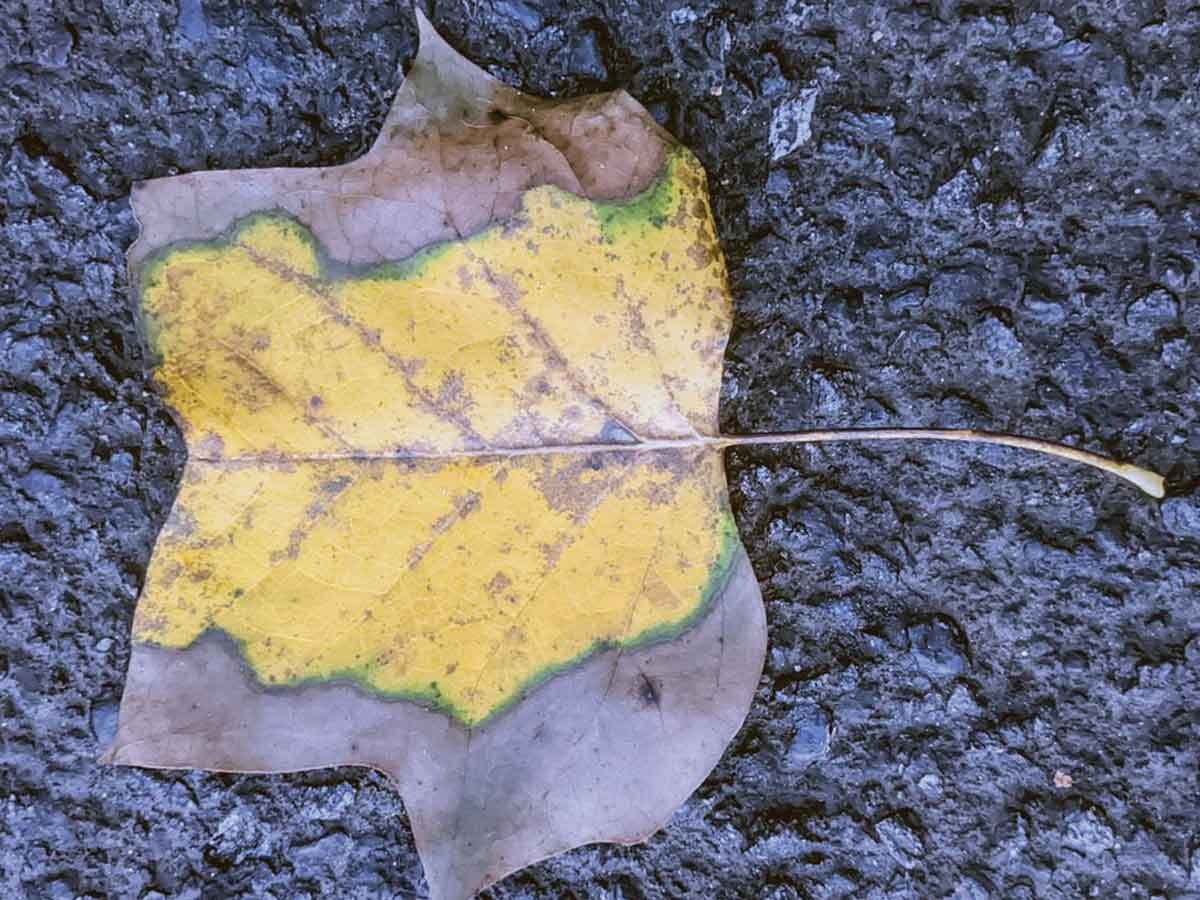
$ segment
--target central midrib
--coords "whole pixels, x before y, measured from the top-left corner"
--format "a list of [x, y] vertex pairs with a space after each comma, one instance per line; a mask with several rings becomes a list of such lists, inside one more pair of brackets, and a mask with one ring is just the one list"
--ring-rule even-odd
[[637, 453], [708, 448], [720, 449], [737, 446], [801, 444], [870, 441], [929, 440], [996, 445], [1036, 452], [1094, 467], [1124, 479], [1156, 499], [1165, 496], [1163, 478], [1155, 473], [1135, 465], [1116, 461], [1082, 449], [1049, 441], [1001, 433], [964, 429], [883, 428], [879, 429], [838, 429], [744, 435], [725, 435], [654, 439], [623, 443], [586, 443], [428, 451], [403, 449], [392, 452], [334, 452], [310, 454], [246, 454], [235, 456], [191, 456], [192, 461], [213, 464], [229, 464], [340, 461], [492, 459], [564, 454]]

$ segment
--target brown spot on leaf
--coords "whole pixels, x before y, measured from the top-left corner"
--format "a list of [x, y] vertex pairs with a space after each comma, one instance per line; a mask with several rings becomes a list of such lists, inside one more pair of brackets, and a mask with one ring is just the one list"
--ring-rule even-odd
[[195, 457], [202, 459], [221, 460], [225, 455], [225, 451], [223, 439], [219, 435], [209, 432], [195, 444]]
[[654, 506], [666, 506], [673, 503], [676, 495], [678, 482], [673, 481], [666, 484], [660, 483], [651, 483], [646, 485], [642, 491], [643, 496]]
[[444, 376], [439, 386], [435, 401], [438, 406], [461, 416], [467, 416], [476, 404], [474, 400], [465, 389], [465, 381], [462, 373], [457, 371], [451, 371]]
[[506, 590], [512, 583], [511, 578], [503, 572], [498, 571], [487, 584], [486, 588], [490, 595], [495, 596]]
[[319, 489], [321, 493], [332, 499], [342, 492], [352, 483], [353, 479], [349, 476], [339, 476], [322, 482]]
[[134, 617], [133, 628], [135, 635], [150, 635], [164, 633], [170, 624], [169, 619], [165, 614], [145, 611], [139, 608]]
[[553, 569], [557, 564], [563, 553], [569, 547], [573, 540], [568, 534], [564, 534], [552, 543], [538, 543], [538, 549], [543, 557], [547, 570]]
[[635, 685], [636, 696], [643, 707], [653, 707], [661, 710], [662, 692], [662, 685], [660, 680], [652, 677], [643, 672], [639, 672]]
[[410, 570], [415, 568], [429, 551], [438, 538], [444, 534], [455, 524], [478, 510], [481, 504], [481, 495], [474, 491], [469, 491], [452, 499], [454, 510], [436, 519], [432, 526], [429, 539], [413, 548], [408, 557], [408, 566]]
[[698, 269], [702, 269], [713, 263], [716, 258], [716, 252], [711, 245], [706, 243], [696, 242], [691, 245], [688, 249], [688, 256], [695, 264]]
[[631, 298], [626, 291], [623, 279], [618, 279], [616, 288], [619, 295], [623, 297], [627, 303], [624, 315], [624, 332], [629, 339], [632, 349], [651, 355], [655, 354], [655, 348], [647, 327], [642, 311], [646, 305], [645, 300]]
[[354, 480], [348, 475], [326, 480], [320, 484], [318, 497], [305, 508], [305, 520], [290, 532], [286, 549], [273, 551], [270, 557], [272, 563], [277, 564], [285, 558], [298, 559], [302, 542], [324, 517], [336, 499]]
[[196, 533], [197, 523], [192, 513], [181, 505], [176, 505], [171, 511], [163, 531], [163, 537], [171, 542], [185, 542]]
[[158, 584], [161, 590], [167, 591], [184, 572], [182, 564], [176, 560], [172, 560], [168, 565], [162, 567], [158, 575]]
[[618, 464], [629, 460], [624, 452], [616, 453], [593, 453], [565, 464], [548, 458], [542, 460], [533, 479], [551, 509], [569, 514], [578, 522], [584, 522], [595, 507], [620, 486], [630, 472], [630, 466]]

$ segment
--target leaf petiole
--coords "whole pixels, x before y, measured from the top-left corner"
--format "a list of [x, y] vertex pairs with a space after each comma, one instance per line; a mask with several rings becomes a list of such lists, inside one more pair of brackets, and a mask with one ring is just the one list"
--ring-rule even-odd
[[[427, 451], [403, 449], [393, 452], [328, 452], [312, 454], [290, 454], [286, 460], [293, 463], [341, 460], [424, 459], [443, 461], [455, 459], [506, 458], [552, 454], [584, 454], [672, 450], [709, 446], [722, 448], [736, 446], [900, 440], [932, 440], [998, 445], [1036, 452], [1084, 464], [1120, 477], [1156, 499], [1165, 496], [1163, 476], [1130, 463], [1121, 463], [1098, 454], [1054, 442], [1002, 433], [965, 429], [883, 428], [878, 429], [840, 429], [742, 435], [727, 435], [644, 439], [635, 441], [506, 447], [486, 447], [456, 450]], [[262, 463], [283, 462], [283, 458], [272, 454], [210, 457], [193, 454], [193, 461], [221, 464]]]
[[723, 436], [711, 440], [724, 446], [819, 443], [896, 440], [935, 440], [998, 445], [1032, 451], [1073, 461], [1099, 469], [1125, 479], [1152, 497], [1162, 498], [1165, 494], [1163, 477], [1156, 473], [1132, 464], [1118, 462], [1103, 456], [1073, 447], [1043, 440], [1000, 433], [966, 429], [883, 428], [879, 429], [856, 429], [816, 430], [787, 433]]

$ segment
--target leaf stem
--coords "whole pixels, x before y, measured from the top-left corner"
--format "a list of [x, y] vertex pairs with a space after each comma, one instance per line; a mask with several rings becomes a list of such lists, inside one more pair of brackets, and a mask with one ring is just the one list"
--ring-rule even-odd
[[618, 442], [502, 447], [487, 446], [467, 449], [429, 451], [403, 448], [392, 451], [349, 451], [300, 454], [262, 453], [226, 457], [189, 454], [189, 461], [224, 466], [236, 466], [249, 464], [288, 465], [300, 462], [326, 462], [344, 460], [424, 460], [441, 461], [484, 458], [511, 458], [552, 454], [584, 454], [673, 450], [707, 446], [720, 448], [736, 446], [898, 440], [935, 440], [999, 445], [1032, 451], [1084, 464], [1118, 476], [1155, 498], [1164, 497], [1164, 481], [1160, 475], [1132, 464], [1118, 462], [1097, 454], [1053, 442], [1001, 433], [961, 429], [883, 428], [822, 430], [744, 435], [726, 435], [647, 439], [625, 443]]
[[869, 429], [814, 430], [789, 433], [759, 434], [738, 436], [724, 435], [714, 440], [724, 446], [821, 443], [861, 441], [912, 440], [935, 440], [998, 445], [1032, 451], [1078, 462], [1118, 476], [1133, 484], [1152, 497], [1160, 498], [1164, 497], [1164, 482], [1161, 475], [1135, 465], [1118, 462], [1097, 454], [1053, 442], [1001, 433], [964, 429], [883, 428]]

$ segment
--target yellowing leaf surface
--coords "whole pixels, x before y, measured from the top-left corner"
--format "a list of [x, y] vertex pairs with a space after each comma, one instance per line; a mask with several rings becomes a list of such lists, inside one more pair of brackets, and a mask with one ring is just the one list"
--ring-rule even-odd
[[282, 686], [343, 677], [386, 695], [428, 699], [470, 724], [480, 721], [524, 688], [599, 647], [627, 644], [676, 632], [693, 618], [728, 566], [735, 537], [723, 500], [725, 487], [719, 454], [711, 449], [647, 453], [540, 455], [485, 461], [308, 461], [292, 464], [202, 463], [191, 467], [177, 503], [182, 513], [168, 525], [135, 623], [138, 639], [184, 648], [211, 627], [235, 637], [261, 682]]
[[515, 217], [469, 239], [440, 244], [403, 263], [356, 268], [329, 262], [304, 227], [284, 217], [260, 216], [238, 223], [227, 240], [167, 249], [147, 269], [143, 299], [151, 333], [163, 361], [157, 376], [202, 456], [445, 453], [715, 433], [721, 359], [729, 324], [729, 302], [700, 167], [681, 149], [658, 182], [629, 204], [595, 204], [548, 185], [529, 191]]
[[195, 449], [173, 514], [150, 569], [134, 632], [139, 640], [182, 649], [212, 628], [232, 636], [262, 683], [288, 686], [342, 677], [383, 695], [429, 699], [469, 724], [485, 719], [534, 682], [601, 647], [627, 645], [678, 631], [698, 614], [731, 560], [735, 540], [718, 449], [615, 451], [584, 446], [712, 434], [729, 307], [699, 166], [680, 150], [657, 182], [626, 204], [595, 204], [548, 185], [529, 192], [514, 218], [468, 239], [442, 244], [405, 263], [359, 269], [330, 263], [307, 231], [288, 218], [262, 215], [236, 225], [227, 239], [168, 249], [145, 270], [144, 302], [162, 364], [158, 376]]

